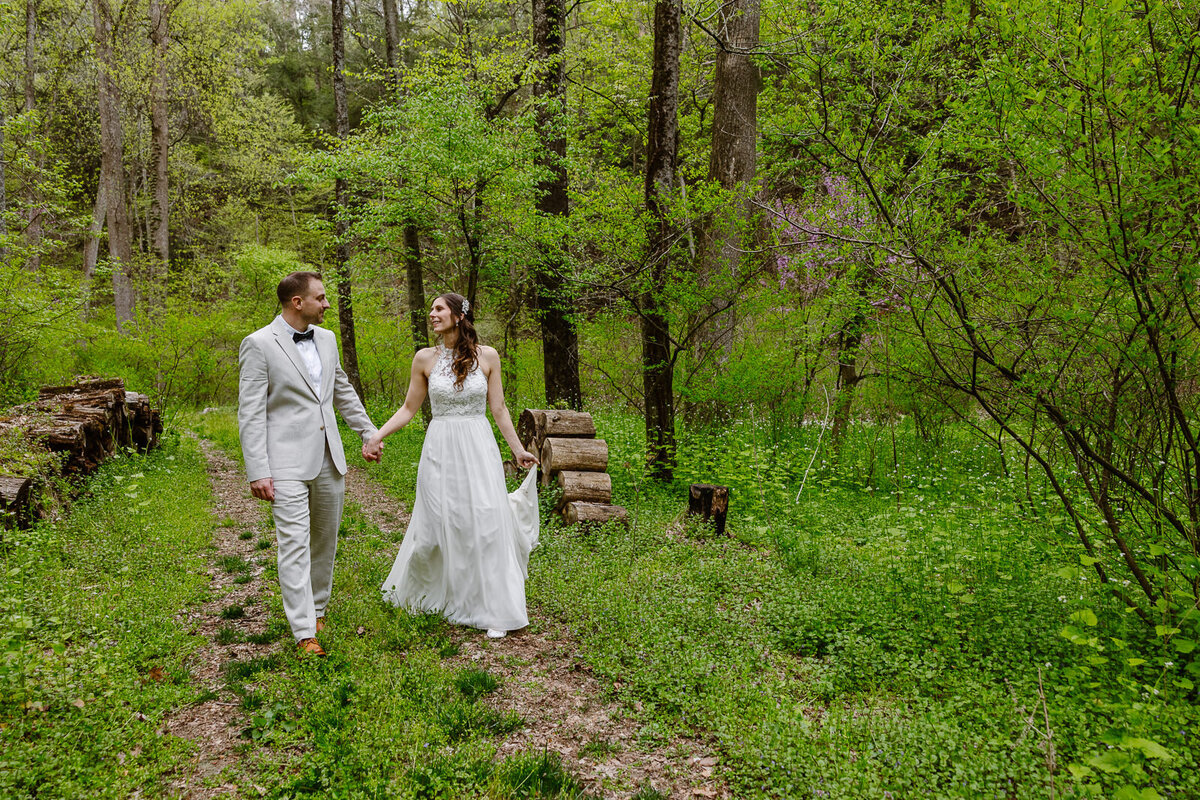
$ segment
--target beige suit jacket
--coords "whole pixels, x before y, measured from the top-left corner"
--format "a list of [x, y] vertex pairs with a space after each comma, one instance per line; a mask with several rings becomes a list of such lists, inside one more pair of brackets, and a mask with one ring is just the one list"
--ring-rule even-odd
[[244, 338], [239, 351], [239, 434], [249, 482], [269, 477], [275, 480], [310, 480], [316, 477], [321, 468], [327, 446], [337, 470], [344, 475], [347, 467], [334, 410], [338, 411], [350, 426], [364, 441], [377, 431], [341, 367], [335, 336], [331, 331], [317, 326], [314, 337], [322, 367], [321, 387], [314, 388], [303, 360], [282, 317], [278, 316], [268, 325]]

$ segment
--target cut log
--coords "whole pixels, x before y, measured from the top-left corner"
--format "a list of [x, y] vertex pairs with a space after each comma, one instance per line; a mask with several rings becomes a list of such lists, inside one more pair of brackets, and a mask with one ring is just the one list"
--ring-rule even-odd
[[593, 438], [596, 432], [594, 422], [590, 414], [583, 412], [553, 409], [547, 410], [525, 409], [519, 418], [517, 427], [518, 437], [526, 448], [535, 453], [539, 452], [546, 437], [573, 438]]
[[542, 437], [590, 438], [595, 436], [596, 431], [593, 419], [589, 413], [566, 410], [546, 410]]
[[627, 510], [621, 506], [605, 504], [575, 501], [565, 504], [563, 510], [563, 521], [569, 525], [602, 525], [606, 523], [616, 521], [628, 527], [629, 522]]
[[540, 430], [544, 430], [545, 420], [545, 410], [524, 409], [519, 417], [517, 427], [518, 437], [524, 447], [531, 452], [537, 453], [540, 449], [542, 436], [538, 434]]
[[127, 410], [128, 418], [129, 443], [140, 451], [145, 452], [157, 446], [159, 437], [163, 430], [160, 412], [152, 408], [149, 396], [132, 392], [126, 392], [124, 405]]
[[544, 473], [554, 473], [568, 470], [602, 472], [606, 471], [608, 460], [608, 448], [604, 439], [593, 439], [550, 437], [545, 439], [541, 451], [541, 465]]
[[691, 484], [689, 493], [688, 516], [698, 516], [707, 521], [711, 522], [717, 535], [724, 534], [728, 505], [729, 488], [725, 486], [705, 484]]
[[35, 514], [35, 510], [32, 504], [34, 479], [27, 477], [0, 476], [0, 527], [8, 527], [14, 525], [18, 527], [25, 528], [30, 525]]
[[103, 379], [90, 377], [79, 378], [75, 384], [60, 386], [44, 386], [39, 389], [38, 400], [48, 399], [62, 395], [80, 394], [117, 389], [122, 391], [126, 388], [122, 378]]
[[599, 472], [563, 471], [557, 473], [557, 484], [562, 490], [562, 496], [559, 502], [560, 507], [568, 502], [579, 501], [597, 503], [608, 503], [611, 499], [611, 478], [607, 473]]

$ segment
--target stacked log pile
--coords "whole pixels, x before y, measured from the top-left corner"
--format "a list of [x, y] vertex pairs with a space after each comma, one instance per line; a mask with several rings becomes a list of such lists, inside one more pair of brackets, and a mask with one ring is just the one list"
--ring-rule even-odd
[[590, 414], [575, 411], [525, 409], [519, 417], [517, 433], [524, 447], [538, 456], [541, 462], [541, 478], [543, 486], [557, 485], [563, 492], [557, 509], [567, 524], [600, 524], [614, 520], [627, 524], [628, 514], [623, 507], [611, 504], [612, 492], [611, 477], [607, 474], [608, 448], [604, 439], [597, 439], [594, 423]]
[[[0, 431], [19, 431], [30, 440], [32, 446], [63, 454], [60, 474], [65, 477], [88, 475], [119, 448], [132, 447], [143, 453], [157, 446], [163, 428], [160, 413], [152, 407], [148, 396], [126, 391], [123, 380], [84, 378], [71, 385], [41, 387], [38, 400], [11, 408], [0, 417]], [[42, 476], [20, 475], [0, 475], [0, 513], [20, 525], [28, 524], [38, 512], [34, 506], [38, 492], [33, 491]]]

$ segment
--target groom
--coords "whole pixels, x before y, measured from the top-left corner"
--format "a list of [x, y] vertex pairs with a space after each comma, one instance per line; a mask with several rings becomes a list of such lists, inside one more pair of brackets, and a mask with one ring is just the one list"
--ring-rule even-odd
[[271, 502], [278, 540], [278, 572], [285, 613], [301, 653], [327, 655], [315, 637], [324, 627], [324, 616], [331, 592], [334, 559], [344, 496], [345, 457], [334, 412], [335, 408], [365, 443], [376, 431], [341, 367], [334, 334], [319, 326], [329, 305], [320, 275], [314, 272], [295, 272], [285, 277], [276, 288], [282, 314], [242, 340], [239, 356], [239, 434], [252, 495]]

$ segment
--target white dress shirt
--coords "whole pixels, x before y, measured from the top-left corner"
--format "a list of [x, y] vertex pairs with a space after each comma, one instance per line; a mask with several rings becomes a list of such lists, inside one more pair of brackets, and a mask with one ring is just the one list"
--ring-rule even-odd
[[[298, 351], [307, 369], [312, 384], [318, 391], [321, 385], [322, 371], [321, 363], [314, 336], [314, 338], [295, 342]], [[297, 331], [284, 320], [284, 324], [290, 332], [303, 333], [307, 331]]]

